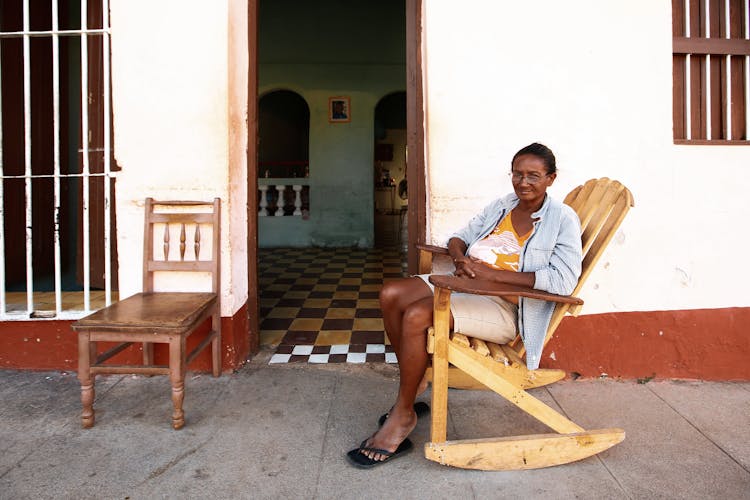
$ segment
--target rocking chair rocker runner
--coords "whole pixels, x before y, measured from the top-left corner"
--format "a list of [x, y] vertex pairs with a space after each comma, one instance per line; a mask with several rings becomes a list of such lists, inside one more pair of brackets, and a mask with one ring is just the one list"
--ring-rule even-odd
[[[498, 296], [514, 295], [557, 302], [546, 334], [545, 346], [567, 312], [577, 316], [584, 301], [576, 297], [633, 203], [631, 192], [617, 181], [603, 178], [590, 180], [569, 193], [564, 202], [575, 210], [581, 220], [583, 259], [581, 276], [572, 296], [561, 296], [534, 289], [449, 276], [432, 275], [429, 280], [435, 285], [433, 328], [429, 328], [427, 350], [432, 356], [432, 367], [428, 374], [432, 379], [431, 439], [425, 446], [425, 457], [445, 465], [482, 470], [506, 470], [539, 468], [563, 464], [589, 457], [613, 446], [624, 439], [626, 433], [620, 429], [606, 429], [587, 431], [528, 393], [526, 389], [544, 386], [564, 378], [565, 371], [549, 369], [528, 370], [523, 360], [525, 352], [520, 335], [507, 345], [499, 345], [470, 337], [470, 332], [449, 333], [451, 291]], [[447, 441], [447, 399], [449, 386], [461, 388], [490, 389], [553, 429], [557, 433], [509, 437]], [[447, 249], [426, 245], [418, 245], [420, 252], [420, 273], [429, 273], [433, 254], [447, 254]]]
[[[74, 323], [71, 327], [78, 333], [79, 351], [78, 377], [81, 383], [82, 426], [86, 428], [94, 426], [94, 383], [96, 374], [166, 374], [170, 376], [173, 402], [172, 427], [179, 430], [184, 424], [183, 398], [186, 367], [206, 346], [211, 346], [213, 376], [218, 377], [221, 371], [220, 266], [220, 200], [216, 197], [213, 202], [174, 201], [156, 201], [147, 197], [145, 207], [145, 224], [143, 266], [143, 292], [104, 308]], [[171, 271], [209, 273], [211, 277], [211, 292], [154, 292], [154, 273]], [[143, 365], [120, 365], [105, 362], [134, 343], [143, 343]], [[191, 352], [187, 353], [187, 338], [211, 317], [211, 328], [207, 335]], [[169, 344], [169, 366], [154, 364], [153, 343]], [[205, 233], [210, 225], [212, 233], [211, 244], [211, 260], [201, 260], [201, 227]], [[170, 259], [170, 225], [179, 231], [179, 255]], [[97, 341], [116, 342], [120, 344], [97, 356]], [[163, 259], [156, 256], [154, 233], [164, 227], [160, 241], [163, 252]], [[186, 259], [186, 242], [194, 250], [187, 255], [195, 259]]]

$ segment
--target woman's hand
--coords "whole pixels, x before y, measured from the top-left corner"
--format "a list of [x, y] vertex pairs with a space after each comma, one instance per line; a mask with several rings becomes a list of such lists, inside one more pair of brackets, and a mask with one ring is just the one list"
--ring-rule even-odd
[[475, 273], [470, 270], [472, 269], [466, 267], [472, 262], [470, 258], [466, 256], [467, 245], [460, 238], [454, 237], [449, 240], [447, 247], [455, 268], [454, 275], [461, 277], [475, 278]]
[[468, 278], [473, 279], [477, 277], [477, 272], [481, 270], [477, 268], [482, 264], [479, 264], [475, 261], [468, 257], [464, 256], [454, 260], [455, 270], [454, 274], [459, 277], [464, 277]]
[[535, 273], [531, 272], [518, 272], [496, 269], [494, 269], [480, 261], [469, 257], [462, 257], [454, 260], [456, 268], [455, 275], [471, 279], [483, 280], [522, 286], [533, 288], [535, 281]]
[[469, 271], [466, 266], [469, 261], [468, 257], [462, 257], [453, 260], [455, 268], [454, 274], [458, 277], [467, 277], [472, 278], [474, 277]]

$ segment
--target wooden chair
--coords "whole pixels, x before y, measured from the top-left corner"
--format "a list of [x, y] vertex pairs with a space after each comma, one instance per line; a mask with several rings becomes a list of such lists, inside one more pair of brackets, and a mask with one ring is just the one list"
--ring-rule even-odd
[[[95, 419], [93, 407], [95, 375], [100, 374], [139, 374], [143, 375], [168, 374], [171, 380], [173, 408], [172, 425], [175, 430], [184, 426], [183, 398], [186, 367], [206, 346], [211, 345], [213, 375], [219, 377], [221, 372], [220, 261], [220, 200], [216, 197], [213, 202], [175, 201], [156, 201], [147, 197], [145, 208], [145, 225], [143, 261], [143, 292], [104, 308], [74, 323], [71, 327], [78, 333], [79, 355], [78, 377], [81, 383], [82, 423], [84, 428], [93, 427]], [[180, 272], [209, 273], [211, 277], [211, 292], [154, 292], [154, 274], [158, 272]], [[104, 364], [108, 360], [137, 341], [143, 344], [143, 365]], [[186, 352], [187, 338], [211, 317], [211, 328], [207, 336], [190, 353]], [[153, 343], [169, 344], [169, 365], [154, 365]], [[211, 260], [200, 260], [202, 248], [201, 227], [212, 228], [211, 249]], [[161, 246], [163, 250], [163, 258], [156, 259], [154, 233], [163, 229]], [[170, 228], [179, 228], [179, 253], [170, 244]], [[97, 356], [98, 341], [120, 343]], [[193, 251], [185, 253], [188, 242], [192, 243]], [[175, 258], [169, 251], [180, 254]]]
[[[515, 295], [557, 302], [545, 339], [547, 343], [566, 314], [578, 315], [584, 301], [575, 298], [633, 203], [631, 192], [617, 181], [602, 178], [591, 180], [573, 190], [563, 201], [576, 211], [581, 221], [583, 254], [582, 274], [572, 296], [561, 296], [538, 290], [454, 277], [435, 275], [429, 279], [435, 285], [434, 310], [434, 327], [428, 331], [428, 352], [432, 354], [432, 394], [431, 439], [425, 446], [425, 457], [445, 465], [482, 470], [505, 470], [538, 468], [568, 463], [594, 455], [622, 441], [626, 435], [622, 429], [606, 429], [587, 431], [528, 393], [527, 389], [543, 386], [564, 378], [565, 371], [548, 369], [528, 370], [523, 360], [525, 350], [519, 335], [508, 345], [499, 345], [472, 338], [467, 334], [449, 333], [451, 291], [498, 296]], [[488, 388], [548, 426], [557, 433], [509, 437], [447, 441], [447, 399], [449, 386], [461, 388]], [[447, 254], [447, 249], [419, 244], [421, 272], [429, 272], [433, 254]]]

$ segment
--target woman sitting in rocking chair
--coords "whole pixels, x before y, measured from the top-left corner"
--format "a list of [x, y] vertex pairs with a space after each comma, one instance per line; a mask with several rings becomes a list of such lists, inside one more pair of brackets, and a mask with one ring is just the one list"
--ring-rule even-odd
[[[564, 295], [572, 293], [580, 274], [582, 258], [580, 224], [577, 216], [571, 208], [547, 196], [546, 191], [556, 178], [555, 154], [543, 144], [534, 143], [517, 152], [512, 161], [511, 176], [514, 192], [491, 203], [448, 241], [448, 249], [455, 266], [455, 276], [530, 287]], [[418, 415], [430, 409], [423, 403], [415, 403], [416, 396], [426, 389], [427, 382], [424, 377], [428, 360], [426, 349], [427, 330], [433, 323], [433, 287], [428, 280], [429, 274], [387, 282], [379, 294], [385, 328], [398, 360], [400, 372], [400, 384], [395, 404], [380, 420], [381, 428], [346, 455], [350, 463], [358, 468], [371, 468], [410, 451], [414, 447], [408, 436], [416, 426]], [[473, 337], [501, 344], [509, 342], [520, 331], [527, 353], [526, 363], [529, 369], [538, 368], [545, 335], [554, 307], [553, 303], [509, 296], [503, 298], [459, 293], [452, 293], [450, 327], [455, 331], [471, 332]]]

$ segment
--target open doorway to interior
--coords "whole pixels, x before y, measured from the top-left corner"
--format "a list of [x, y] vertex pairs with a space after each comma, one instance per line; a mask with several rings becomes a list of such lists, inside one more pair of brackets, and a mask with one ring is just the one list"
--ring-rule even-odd
[[[281, 88], [291, 91], [307, 104], [309, 111], [309, 208], [306, 219], [267, 214], [259, 205], [259, 247], [264, 248], [304, 247], [337, 248], [371, 248], [374, 244], [373, 136], [375, 107], [382, 98], [396, 91], [404, 93], [407, 78], [405, 0], [372, 0], [360, 2], [285, 0], [260, 0], [258, 14], [258, 81], [261, 98], [259, 115], [261, 131], [259, 150], [262, 157], [267, 140], [264, 128], [265, 95], [275, 95]], [[259, 165], [258, 172], [261, 180], [275, 186], [283, 185], [288, 192], [294, 184], [286, 173]], [[399, 127], [405, 130], [405, 98], [401, 97]], [[266, 199], [259, 192], [259, 201]]]
[[407, 128], [406, 121], [406, 91], [401, 91], [386, 95], [376, 104], [374, 118], [374, 199], [375, 245], [381, 247], [396, 246], [405, 253], [408, 249], [407, 213], [408, 201], [408, 185], [406, 173]]
[[[392, 176], [393, 194], [381, 208], [391, 220], [391, 243], [418, 243], [424, 226], [424, 165], [421, 56], [421, 0], [384, 0], [359, 2], [284, 0], [249, 0], [249, 59], [250, 63], [248, 177], [248, 307], [251, 315], [256, 311], [259, 324], [250, 318], [251, 339], [257, 330], [261, 345], [276, 345], [278, 362], [301, 361], [306, 355], [347, 362], [368, 362], [374, 355], [389, 361], [388, 349], [376, 354], [349, 350], [347, 354], [315, 352], [300, 347], [335, 345], [360, 346], [381, 343], [383, 328], [376, 302], [381, 280], [402, 275], [398, 256], [387, 255], [376, 247], [375, 190], [376, 107], [398, 109], [392, 136], [385, 127], [394, 122], [391, 116], [385, 118], [383, 144], [398, 137], [399, 146], [394, 145], [394, 157], [399, 156]], [[264, 179], [285, 179], [263, 165], [264, 132], [258, 137], [257, 127], [263, 119], [257, 99], [279, 89], [289, 89], [301, 97], [309, 108], [308, 178], [309, 202], [307, 217], [269, 215], [262, 184], [278, 184]], [[345, 102], [346, 120], [338, 118], [332, 103]], [[416, 272], [416, 252], [409, 246], [409, 272]], [[399, 228], [405, 233], [408, 225], [409, 237], [398, 238]], [[277, 242], [266, 241], [269, 234], [278, 235]], [[406, 169], [406, 143], [411, 153]]]

